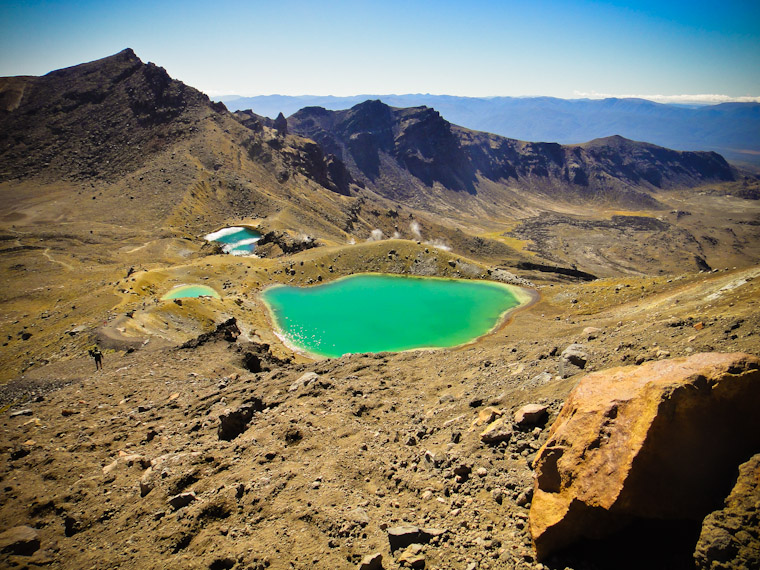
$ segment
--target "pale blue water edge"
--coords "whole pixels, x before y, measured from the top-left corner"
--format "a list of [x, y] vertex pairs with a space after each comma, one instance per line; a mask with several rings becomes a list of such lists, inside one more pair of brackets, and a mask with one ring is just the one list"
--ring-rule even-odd
[[210, 296], [216, 298], [221, 298], [220, 294], [212, 288], [204, 285], [183, 285], [174, 288], [162, 297], [163, 300], [167, 300], [183, 298], [197, 298], [203, 296]]
[[261, 238], [261, 234], [249, 228], [241, 227], [227, 227], [211, 233], [205, 236], [204, 239], [222, 244], [223, 250], [227, 253], [234, 255], [249, 255], [253, 253], [257, 241]]

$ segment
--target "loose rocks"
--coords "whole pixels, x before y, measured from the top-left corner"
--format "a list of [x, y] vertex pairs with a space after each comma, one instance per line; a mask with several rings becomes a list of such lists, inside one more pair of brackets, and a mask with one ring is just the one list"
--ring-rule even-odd
[[376, 553], [374, 554], [366, 555], [361, 561], [357, 567], [357, 570], [383, 570], [382, 559], [382, 553]]
[[306, 372], [294, 382], [293, 382], [288, 389], [289, 392], [295, 392], [305, 387], [307, 387], [314, 382], [320, 378], [315, 372]]
[[168, 503], [176, 510], [184, 507], [197, 500], [196, 494], [193, 492], [185, 492], [174, 496], [168, 499]]
[[565, 378], [576, 374], [585, 369], [588, 357], [583, 346], [579, 344], [571, 344], [561, 353], [559, 362], [558, 371], [559, 375]]
[[399, 526], [387, 529], [390, 548], [392, 552], [399, 549], [404, 548], [412, 544], [421, 542], [421, 535], [419, 527], [413, 526]]
[[514, 423], [519, 427], [535, 426], [544, 422], [548, 415], [548, 406], [539, 404], [528, 404], [519, 409], [514, 415]]
[[502, 417], [491, 423], [481, 432], [480, 437], [481, 441], [488, 444], [497, 444], [503, 441], [507, 442], [511, 439], [513, 432], [512, 426], [507, 419]]
[[425, 568], [425, 558], [422, 552], [423, 547], [419, 544], [412, 544], [405, 549], [403, 553], [397, 558], [397, 562], [402, 566], [413, 568]]
[[429, 542], [433, 537], [442, 535], [444, 531], [439, 529], [423, 528], [411, 525], [406, 526], [400, 526], [388, 528], [388, 536], [391, 552], [408, 547], [413, 544], [423, 544]]

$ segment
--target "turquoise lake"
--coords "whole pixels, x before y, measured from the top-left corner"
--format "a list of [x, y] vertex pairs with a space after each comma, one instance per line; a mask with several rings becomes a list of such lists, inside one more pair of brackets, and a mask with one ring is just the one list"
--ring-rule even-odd
[[451, 347], [465, 344], [489, 332], [501, 323], [506, 312], [527, 301], [529, 297], [526, 291], [516, 287], [493, 282], [431, 278], [421, 278], [374, 274], [360, 274], [313, 287], [274, 286], [261, 293], [278, 332], [288, 344], [300, 350], [324, 357], [339, 357], [343, 354]]
[[209, 234], [203, 237], [209, 241], [214, 241], [221, 244], [225, 252], [234, 255], [249, 255], [254, 251], [256, 242], [261, 238], [261, 234], [249, 228], [241, 227], [228, 227]]
[[210, 296], [216, 298], [220, 298], [219, 293], [212, 288], [204, 285], [182, 285], [174, 288], [162, 297], [163, 300], [167, 300], [183, 298], [195, 298], [203, 296]]

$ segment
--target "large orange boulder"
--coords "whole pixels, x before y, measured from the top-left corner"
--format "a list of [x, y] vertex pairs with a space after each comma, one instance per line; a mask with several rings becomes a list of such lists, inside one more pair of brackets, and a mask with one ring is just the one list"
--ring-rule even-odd
[[760, 449], [760, 359], [746, 354], [705, 353], [683, 358], [651, 362], [641, 366], [621, 367], [586, 375], [570, 394], [535, 461], [535, 488], [530, 514], [530, 528], [539, 560], [581, 538], [601, 538], [623, 527], [633, 519], [700, 520], [717, 507], [731, 488], [738, 465]]

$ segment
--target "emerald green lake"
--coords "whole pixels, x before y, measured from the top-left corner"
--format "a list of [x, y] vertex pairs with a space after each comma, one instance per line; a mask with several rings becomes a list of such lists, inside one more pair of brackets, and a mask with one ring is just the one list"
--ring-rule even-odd
[[465, 344], [489, 332], [500, 323], [505, 313], [529, 299], [528, 294], [520, 288], [493, 282], [430, 278], [420, 278], [373, 274], [362, 274], [311, 287], [274, 286], [264, 291], [261, 296], [269, 309], [278, 333], [289, 344], [298, 349], [321, 356], [338, 357], [348, 353], [399, 351], [421, 348], [442, 348]]
[[210, 287], [203, 285], [182, 285], [174, 288], [162, 297], [163, 300], [168, 300], [182, 298], [195, 298], [203, 296], [210, 296], [216, 298], [220, 298], [219, 293]]

